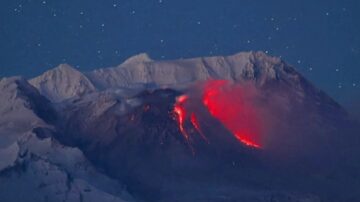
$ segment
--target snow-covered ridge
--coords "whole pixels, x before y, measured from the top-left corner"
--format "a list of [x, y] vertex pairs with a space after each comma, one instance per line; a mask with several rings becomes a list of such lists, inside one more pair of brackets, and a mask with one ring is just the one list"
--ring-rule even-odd
[[280, 59], [275, 57], [271, 57], [262, 52], [243, 52], [229, 56], [200, 57], [200, 58], [183, 59], [164, 61], [152, 61], [147, 55], [142, 54], [132, 57], [117, 67], [100, 69], [86, 73], [89, 79], [100, 89], [127, 87], [136, 84], [153, 84], [161, 86], [174, 86], [184, 84], [190, 84], [197, 81], [206, 80], [211, 78], [216, 79], [223, 79], [237, 81], [242, 81], [246, 79], [250, 79], [257, 80], [258, 83], [262, 83], [269, 79], [275, 79], [279, 74], [284, 65]]
[[262, 85], [273, 80], [279, 80], [299, 86], [302, 77], [290, 66], [278, 58], [269, 56], [262, 52], [242, 52], [228, 56], [222, 56], [204, 57], [163, 61], [154, 61], [145, 53], [131, 57], [117, 67], [97, 69], [93, 71], [83, 73], [68, 65], [64, 64], [50, 70], [39, 76], [28, 81], [38, 89], [40, 93], [52, 101], [57, 102], [74, 97], [80, 97], [85, 94], [101, 90], [128, 88], [146, 88], [150, 86], [165, 87], [181, 87], [189, 85], [195, 82], [211, 79], [224, 79], [238, 82], [247, 81], [253, 81], [258, 85]]

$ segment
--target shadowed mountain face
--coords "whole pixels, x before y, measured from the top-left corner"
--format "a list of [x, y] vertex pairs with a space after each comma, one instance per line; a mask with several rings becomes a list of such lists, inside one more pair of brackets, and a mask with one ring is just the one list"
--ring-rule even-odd
[[[4, 123], [14, 122], [15, 126], [1, 125], [1, 138], [8, 137], [9, 131], [17, 135], [9, 139], [9, 145], [20, 137], [23, 132], [31, 131], [41, 140], [51, 139], [72, 148], [78, 148], [91, 163], [105, 176], [125, 185], [133, 198], [107, 189], [112, 182], [102, 182], [81, 178], [91, 185], [97, 187], [95, 195], [102, 198], [105, 193], [120, 200], [168, 201], [343, 201], [359, 199], [360, 194], [356, 188], [360, 186], [358, 124], [348, 118], [347, 112], [323, 92], [317, 89], [290, 66], [279, 59], [268, 56], [261, 52], [250, 52], [224, 57], [199, 58], [170, 61], [153, 61], [145, 54], [132, 57], [118, 67], [101, 69], [91, 72], [81, 73], [65, 64], [29, 81], [32, 85], [23, 80], [23, 85], [14, 90], [14, 96], [4, 101], [3, 114], [16, 114], [2, 118]], [[1, 80], [1, 93], [6, 95], [18, 81]], [[25, 92], [27, 105], [15, 106], [11, 100], [17, 97], [18, 92]], [[17, 125], [21, 120], [9, 117], [20, 117], [24, 112], [31, 113], [27, 126]], [[3, 167], [10, 173], [16, 164], [11, 159]], [[65, 169], [68, 175], [79, 178], [78, 174]], [[0, 177], [9, 179], [7, 175], [0, 170]], [[14, 151], [18, 149], [6, 149], [2, 152]], [[76, 197], [67, 201], [78, 201]], [[33, 165], [30, 158], [27, 165]], [[123, 190], [119, 184], [117, 190]], [[14, 109], [21, 110], [18, 114]], [[52, 157], [45, 156], [51, 161]]]

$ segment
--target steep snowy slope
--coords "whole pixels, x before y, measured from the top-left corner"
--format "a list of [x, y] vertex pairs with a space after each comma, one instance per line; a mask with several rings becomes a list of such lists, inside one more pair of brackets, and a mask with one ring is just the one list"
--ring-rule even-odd
[[126, 193], [124, 186], [100, 173], [87, 161], [85, 157], [79, 149], [67, 147], [63, 146], [52, 137], [55, 129], [53, 125], [57, 119], [57, 115], [50, 102], [38, 92], [36, 88], [31, 85], [24, 79], [20, 77], [13, 77], [11, 78], [4, 78], [0, 80], [0, 185], [0, 201], [12, 202], [21, 201], [37, 202], [38, 201], [65, 201], [69, 202], [82, 201], [130, 201], [134, 200]]

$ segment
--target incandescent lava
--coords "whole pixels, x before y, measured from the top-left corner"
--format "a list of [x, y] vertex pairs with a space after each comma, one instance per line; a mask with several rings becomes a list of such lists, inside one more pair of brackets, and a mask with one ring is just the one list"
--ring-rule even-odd
[[198, 133], [204, 141], [209, 142], [208, 138], [202, 131], [197, 115], [195, 110], [190, 110], [187, 106], [187, 102], [199, 102], [205, 107], [212, 117], [216, 118], [224, 127], [228, 129], [239, 142], [249, 147], [258, 149], [262, 148], [261, 139], [261, 132], [262, 127], [261, 120], [254, 105], [249, 97], [251, 95], [245, 87], [238, 84], [233, 84], [225, 80], [211, 80], [206, 82], [203, 88], [201, 88], [201, 101], [198, 100], [189, 95], [183, 95], [177, 98], [177, 101], [174, 106], [174, 112], [177, 116], [176, 117], [181, 132], [188, 143], [191, 144], [191, 134], [186, 129], [186, 123], [189, 122], [193, 128], [195, 128]]

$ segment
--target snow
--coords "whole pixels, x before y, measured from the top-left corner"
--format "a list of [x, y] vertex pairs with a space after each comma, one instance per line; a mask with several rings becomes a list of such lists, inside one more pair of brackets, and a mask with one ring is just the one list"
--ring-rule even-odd
[[106, 201], [112, 202], [129, 201], [133, 201], [132, 197], [127, 193], [124, 186], [118, 182], [109, 178], [97, 171], [78, 148], [73, 148], [62, 145], [52, 137], [39, 139], [36, 134], [30, 132], [35, 128], [46, 128], [50, 129], [54, 127], [38, 116], [42, 107], [47, 107], [46, 99], [40, 95], [36, 88], [32, 86], [24, 79], [20, 77], [12, 77], [0, 79], [0, 115], [0, 201], [12, 202], [23, 201], [35, 202], [40, 201], [65, 201], [69, 202], [78, 201]]
[[0, 184], [0, 196], [1, 201], [27, 201], [31, 202], [42, 201], [96, 201], [115, 202], [132, 201], [131, 196], [126, 193], [124, 186], [100, 173], [88, 162], [80, 150], [76, 148], [65, 147], [51, 138], [46, 138], [42, 140], [38, 139], [35, 134], [31, 133], [25, 134], [16, 142], [7, 149], [0, 150]]
[[59, 102], [72, 97], [85, 95], [84, 94], [96, 91], [96, 90], [92, 83], [80, 72], [70, 66], [66, 64], [60, 64], [57, 68], [50, 70], [39, 76], [28, 81], [39, 90], [39, 92], [53, 102]]
[[5, 169], [10, 167], [14, 165], [18, 155], [19, 149], [18, 145], [15, 143], [4, 149], [0, 149], [0, 160], [1, 158], [0, 165], [0, 172]]

